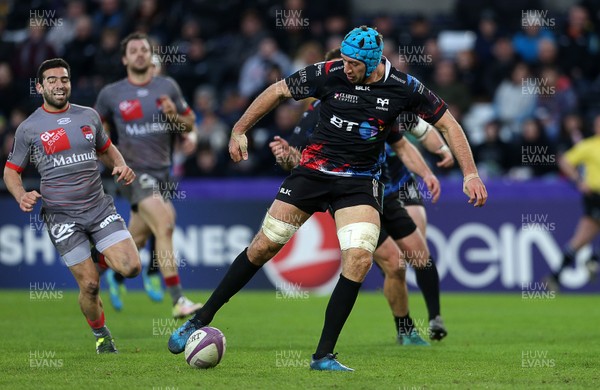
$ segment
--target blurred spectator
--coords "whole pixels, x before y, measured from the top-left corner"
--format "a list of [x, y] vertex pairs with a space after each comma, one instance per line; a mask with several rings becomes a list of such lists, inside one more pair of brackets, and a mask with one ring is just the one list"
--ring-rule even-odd
[[543, 39], [539, 41], [538, 50], [538, 57], [537, 64], [539, 67], [554, 66], [558, 65], [558, 48], [554, 40], [547, 39]]
[[457, 79], [455, 64], [449, 60], [443, 60], [435, 65], [434, 72], [434, 78], [429, 88], [434, 91], [449, 104], [453, 105], [455, 109], [451, 111], [453, 115], [461, 116], [469, 109], [471, 102], [471, 95], [466, 85]]
[[[410, 69], [405, 57], [403, 59], [398, 52], [398, 46], [393, 39], [387, 39], [383, 38], [385, 39], [385, 43], [383, 51], [383, 56], [388, 59], [395, 68], [405, 73], [410, 73], [409, 69]], [[413, 75], [418, 78], [418, 75]]]
[[457, 79], [468, 88], [469, 92], [474, 100], [490, 100], [491, 97], [485, 97], [485, 89], [483, 88], [482, 77], [482, 68], [478, 62], [475, 52], [471, 50], [465, 50], [457, 53], [455, 60], [456, 61]]
[[[335, 13], [326, 17], [324, 24], [324, 35], [326, 39], [333, 36], [340, 36], [343, 38], [348, 32], [351, 29], [348, 17], [341, 13]], [[338, 9], [334, 12], [344, 12]]]
[[246, 108], [246, 99], [240, 96], [238, 89], [229, 89], [224, 92], [222, 99], [222, 102], [219, 107], [219, 115], [225, 122], [231, 129], [233, 126], [241, 116]]
[[216, 46], [223, 51], [219, 53], [222, 57], [224, 62], [222, 65], [226, 74], [225, 79], [238, 80], [241, 68], [245, 61], [258, 51], [260, 43], [268, 34], [258, 13], [254, 10], [248, 10], [243, 13], [240, 24], [239, 31], [232, 32], [228, 34], [224, 34], [217, 42]]
[[211, 148], [210, 144], [207, 140], [200, 141], [194, 154], [187, 158], [184, 165], [185, 177], [210, 177], [223, 176], [226, 162], [223, 157], [219, 157], [215, 150]]
[[93, 35], [93, 26], [91, 18], [84, 16], [77, 19], [75, 38], [66, 46], [64, 58], [69, 64], [71, 68], [71, 85], [77, 87], [78, 83], [81, 78], [87, 78], [93, 76], [94, 64], [94, 59], [96, 55], [97, 45]]
[[[533, 116], [541, 121], [545, 135], [561, 152], [585, 135], [585, 120], [600, 112], [600, 40], [594, 28], [600, 14], [586, 9], [600, 10], [600, 0], [583, 0], [557, 16], [556, 31], [539, 28], [553, 18], [552, 10], [545, 10], [540, 0], [524, 0], [517, 2], [495, 2], [491, 0], [456, 0], [459, 16], [453, 20], [442, 13], [422, 15], [378, 13], [368, 22], [369, 16], [353, 14], [350, 0], [300, 0], [244, 2], [224, 0], [218, 2], [175, 0], [132, 0], [55, 0], [35, 3], [12, 1], [5, 19], [0, 6], [0, 153], [12, 145], [13, 122], [21, 120], [19, 110], [29, 113], [42, 103], [33, 86], [36, 68], [44, 59], [63, 54], [72, 65], [72, 101], [82, 104], [92, 104], [98, 87], [121, 77], [122, 71], [118, 42], [130, 29], [140, 28], [152, 34], [166, 51], [154, 53], [167, 73], [178, 80], [188, 101], [194, 100], [204, 144], [192, 159], [196, 175], [206, 176], [230, 173], [238, 175], [277, 174], [270, 153], [262, 154], [262, 148], [275, 133], [279, 134], [289, 127], [275, 110], [258, 123], [250, 141], [252, 161], [231, 168], [226, 148], [229, 130], [242, 114], [248, 101], [273, 82], [302, 67], [322, 60], [322, 49], [338, 48], [342, 37], [356, 24], [367, 23], [376, 26], [385, 39], [384, 55], [400, 70], [413, 75], [438, 92], [448, 103], [451, 111], [459, 120], [465, 110], [475, 111], [477, 106], [488, 106], [488, 113], [473, 132], [482, 144], [473, 151], [492, 175], [507, 168], [504, 160], [493, 157], [506, 147], [505, 141], [511, 140], [513, 148], [521, 142], [524, 119]], [[459, 51], [451, 61], [440, 56], [435, 32], [467, 25], [478, 34], [472, 51]], [[44, 22], [37, 23], [30, 10], [55, 9], [61, 22], [44, 33]], [[274, 11], [286, 9], [287, 26], [279, 26], [273, 21]], [[489, 104], [471, 104], [492, 99], [498, 122], [482, 128], [492, 115]], [[527, 65], [518, 66], [513, 41]], [[420, 58], [400, 59], [401, 50], [409, 51]], [[280, 112], [295, 118], [294, 108], [287, 107]], [[271, 45], [267, 36], [278, 36], [280, 45]], [[12, 118], [2, 132], [2, 116]], [[520, 30], [513, 38], [503, 34]], [[93, 24], [85, 14], [86, 5]]]
[[213, 150], [218, 154], [222, 154], [226, 151], [229, 139], [230, 130], [226, 123], [222, 121], [216, 113], [217, 104], [216, 95], [214, 88], [207, 86], [201, 86], [196, 89], [194, 101], [194, 110], [196, 114], [196, 123], [198, 130], [198, 141], [208, 143]]
[[513, 44], [515, 52], [526, 62], [529, 64], [534, 64], [537, 62], [539, 49], [538, 49], [540, 41], [544, 39], [555, 40], [552, 32], [542, 27], [544, 21], [541, 16], [531, 13], [526, 17], [526, 21], [522, 26], [522, 31], [517, 32], [513, 38]]
[[554, 145], [549, 141], [544, 131], [543, 126], [539, 120], [531, 118], [527, 118], [522, 125], [522, 134], [517, 145], [518, 155], [520, 160], [515, 162], [519, 167], [512, 170], [513, 177], [520, 179], [527, 179], [533, 176], [541, 176], [552, 173], [558, 172], [556, 149]]
[[559, 154], [561, 154], [585, 138], [586, 134], [583, 124], [583, 120], [579, 114], [571, 113], [564, 116], [561, 125], [561, 127], [557, 142], [557, 150]]
[[275, 17], [273, 22], [275, 25], [275, 37], [282, 50], [287, 53], [296, 53], [305, 42], [309, 41], [312, 37], [310, 31], [311, 25], [311, 21], [307, 16], [305, 0], [285, 0], [280, 7], [273, 8], [271, 12]]
[[500, 139], [501, 122], [495, 120], [487, 123], [484, 128], [485, 137], [483, 142], [474, 148], [473, 152], [476, 163], [481, 174], [487, 177], [499, 177], [503, 175], [510, 169], [513, 158], [513, 151], [510, 145]]
[[501, 132], [501, 136], [504, 140], [515, 139], [520, 132], [521, 124], [525, 119], [532, 116], [536, 102], [535, 91], [529, 91], [527, 88], [527, 82], [532, 79], [529, 68], [524, 62], [518, 62], [513, 68], [510, 78], [504, 80], [497, 89], [493, 100], [495, 115], [503, 124], [503, 128]]
[[29, 84], [29, 78], [35, 78], [38, 66], [42, 62], [47, 59], [56, 57], [57, 55], [53, 47], [46, 42], [45, 38], [46, 32], [43, 19], [32, 21], [27, 31], [28, 35], [25, 41], [24, 41], [17, 46], [16, 51], [12, 57], [13, 63], [13, 69], [16, 76], [22, 83], [24, 88]]
[[201, 32], [201, 27], [198, 21], [194, 18], [189, 18], [189, 17], [184, 20], [180, 32], [178, 36], [171, 44], [171, 46], [176, 47], [178, 52], [185, 53], [189, 52], [189, 47], [192, 40], [202, 37]]
[[577, 97], [568, 78], [560, 75], [555, 67], [547, 67], [541, 70], [536, 96], [535, 116], [541, 120], [545, 128], [546, 135], [553, 141], [557, 140], [562, 120], [565, 115], [575, 110], [577, 103]]
[[268, 72], [272, 67], [271, 64], [277, 64], [284, 76], [288, 76], [291, 72], [291, 64], [289, 59], [284, 53], [279, 50], [277, 44], [273, 38], [268, 37], [262, 39], [260, 43], [258, 53], [250, 57], [244, 64], [240, 73], [239, 88], [241, 96], [246, 98], [250, 98], [261, 91], [261, 87], [264, 87], [266, 83]]
[[187, 100], [192, 100], [195, 90], [198, 85], [211, 84], [216, 87], [219, 83], [222, 77], [222, 70], [219, 66], [218, 60], [214, 56], [210, 56], [207, 50], [205, 43], [201, 38], [193, 38], [189, 44], [187, 53], [184, 54], [179, 52], [178, 47], [175, 54], [169, 54], [169, 47], [159, 54], [162, 63], [168, 67], [168, 72], [178, 83], [181, 87], [183, 94]]
[[[3, 156], [3, 161], [4, 161], [12, 149], [14, 139], [14, 135], [19, 125], [27, 118], [28, 114], [26, 109], [21, 107], [16, 107], [11, 111], [7, 127], [6, 134], [4, 137], [2, 148], [2, 152], [0, 152]], [[39, 177], [39, 174], [33, 164], [28, 164], [23, 173], [24, 176], [31, 177]]]
[[6, 26], [6, 18], [0, 16], [0, 62], [10, 62], [13, 54], [14, 54], [14, 44], [6, 39], [6, 33], [5, 35]]
[[100, 43], [94, 59], [94, 77], [98, 80], [94, 83], [100, 88], [109, 83], [112, 83], [125, 76], [121, 64], [120, 41], [118, 31], [114, 29], [108, 28], [102, 31]]
[[323, 50], [321, 46], [318, 42], [312, 41], [308, 41], [301, 46], [296, 54], [294, 61], [291, 68], [291, 71], [294, 72], [307, 66], [319, 62], [323, 61], [324, 55]]
[[7, 117], [1, 113], [0, 114], [0, 163], [4, 164], [6, 159], [8, 156], [8, 154], [4, 154], [4, 148], [5, 138], [9, 135], [8, 128]]
[[374, 17], [372, 24], [372, 26], [376, 28], [379, 33], [383, 35], [384, 40], [387, 44], [390, 40], [397, 41], [400, 35], [400, 33], [397, 27], [398, 24], [395, 22], [393, 17], [388, 13], [382, 13]]
[[7, 62], [0, 62], [0, 115], [7, 117], [19, 102], [19, 98], [20, 94], [18, 89], [15, 84], [10, 66]]
[[573, 5], [569, 10], [567, 23], [559, 35], [558, 41], [560, 56], [560, 65], [564, 72], [576, 82], [582, 79], [591, 80], [597, 77], [600, 67], [598, 63], [600, 55], [600, 43], [598, 35], [593, 30], [593, 25], [589, 18], [588, 12], [584, 7], [577, 5]]
[[427, 40], [432, 37], [431, 28], [429, 21], [425, 16], [419, 14], [412, 19], [410, 23], [408, 31], [405, 31], [400, 34], [399, 45], [401, 46], [424, 47]]
[[164, 28], [165, 22], [165, 12], [160, 8], [160, 4], [158, 0], [139, 0], [138, 4], [133, 13], [128, 31], [137, 31], [145, 33], [154, 39], [159, 41], [159, 44], [164, 45], [168, 43], [168, 37], [166, 29]]
[[482, 13], [478, 26], [477, 37], [475, 43], [474, 50], [480, 63], [485, 66], [493, 61], [493, 47], [499, 37], [498, 26], [493, 11], [487, 10]]
[[124, 27], [125, 19], [125, 14], [121, 7], [120, 0], [100, 0], [100, 6], [93, 16], [94, 36], [99, 38], [102, 31], [106, 28], [113, 28], [120, 32], [121, 37], [125, 35]]
[[72, 0], [67, 3], [66, 14], [59, 19], [61, 23], [51, 28], [47, 35], [47, 42], [53, 46], [59, 56], [64, 56], [66, 45], [74, 39], [76, 34], [76, 27], [78, 19], [86, 15], [86, 3], [82, 0]]
[[485, 67], [483, 78], [483, 84], [487, 95], [492, 96], [495, 94], [496, 90], [502, 81], [509, 78], [516, 62], [513, 48], [511, 40], [505, 37], [500, 37], [493, 46], [493, 53], [494, 57], [492, 62]]
[[4, 164], [6, 161], [12, 149], [12, 148], [14, 141], [14, 133], [9, 132], [7, 131], [4, 135], [0, 135], [0, 161]]

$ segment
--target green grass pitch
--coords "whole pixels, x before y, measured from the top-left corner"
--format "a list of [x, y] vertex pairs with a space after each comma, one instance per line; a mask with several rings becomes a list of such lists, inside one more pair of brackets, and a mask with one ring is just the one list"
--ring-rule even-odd
[[[391, 314], [381, 293], [361, 293], [355, 307], [340, 337], [336, 350], [340, 361], [356, 370], [352, 373], [310, 371], [307, 366], [320, 334], [327, 297], [303, 295], [289, 299], [273, 291], [255, 292], [243, 291], [224, 307], [211, 325], [221, 329], [227, 338], [227, 351], [221, 364], [210, 370], [194, 369], [186, 365], [183, 356], [169, 354], [166, 344], [171, 330], [182, 322], [169, 319], [169, 302], [153, 303], [141, 292], [129, 292], [125, 298], [125, 309], [120, 314], [113, 311], [104, 292], [106, 318], [119, 350], [118, 355], [96, 355], [93, 337], [78, 307], [76, 291], [66, 291], [50, 296], [31, 296], [30, 291], [4, 290], [0, 292], [1, 371], [0, 388], [137, 389], [401, 389], [598, 388], [600, 381], [600, 314], [598, 297], [593, 295], [562, 295], [525, 299], [519, 294], [442, 294], [442, 307], [449, 334], [445, 340], [430, 347], [402, 347], [396, 344]], [[420, 329], [426, 329], [424, 304], [418, 291], [411, 294], [412, 315]], [[191, 299], [206, 299], [207, 292], [190, 292]]]

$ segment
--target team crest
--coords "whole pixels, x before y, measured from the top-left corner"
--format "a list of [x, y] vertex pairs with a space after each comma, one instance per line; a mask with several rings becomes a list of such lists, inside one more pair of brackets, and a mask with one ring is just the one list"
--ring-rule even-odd
[[84, 136], [86, 140], [90, 141], [88, 142], [93, 142], [94, 135], [91, 127], [87, 125], [85, 125], [80, 127]]

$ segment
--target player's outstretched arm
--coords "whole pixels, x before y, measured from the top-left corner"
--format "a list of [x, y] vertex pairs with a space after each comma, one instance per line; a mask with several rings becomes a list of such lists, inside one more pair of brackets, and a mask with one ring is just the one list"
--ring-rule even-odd
[[450, 150], [437, 130], [437, 129], [425, 121], [414, 114], [413, 114], [417, 121], [416, 123], [410, 123], [407, 131], [417, 139], [425, 148], [428, 151], [439, 156], [441, 160], [436, 165], [443, 168], [451, 168], [454, 164], [454, 158]]
[[37, 201], [41, 196], [36, 190], [28, 192], [24, 189], [20, 173], [10, 168], [6, 167], [5, 166], [3, 178], [8, 190], [19, 204], [20, 209], [25, 212], [31, 212]]
[[134, 180], [136, 176], [134, 172], [131, 168], [127, 166], [123, 157], [115, 145], [111, 144], [103, 153], [99, 153], [99, 158], [101, 161], [107, 168], [112, 170], [112, 175], [117, 176], [117, 182], [121, 182], [122, 179], [125, 185], [131, 184]]
[[445, 138], [453, 154], [456, 158], [462, 171], [464, 177], [463, 182], [463, 190], [469, 198], [469, 203], [473, 203], [476, 208], [484, 205], [488, 197], [486, 188], [481, 179], [479, 178], [478, 173], [469, 144], [462, 128], [449, 111], [446, 111], [434, 126], [438, 129]]
[[271, 111], [283, 101], [292, 97], [285, 81], [281, 80], [270, 86], [255, 99], [246, 110], [242, 116], [234, 126], [232, 132], [229, 144], [229, 152], [232, 159], [235, 162], [248, 159], [247, 144], [247, 140], [245, 133], [252, 127], [265, 115]]
[[408, 170], [415, 173], [421, 177], [427, 186], [431, 194], [433, 203], [437, 202], [441, 192], [440, 183], [429, 167], [416, 147], [409, 142], [406, 138], [402, 138], [401, 140], [391, 145]]
[[436, 128], [430, 125], [426, 122], [420, 118], [418, 120], [425, 122], [430, 129], [425, 136], [421, 142], [425, 149], [434, 154], [439, 155], [440, 161], [436, 163], [437, 166], [443, 168], [451, 168], [455, 163], [453, 155], [449, 148], [446, 144]]

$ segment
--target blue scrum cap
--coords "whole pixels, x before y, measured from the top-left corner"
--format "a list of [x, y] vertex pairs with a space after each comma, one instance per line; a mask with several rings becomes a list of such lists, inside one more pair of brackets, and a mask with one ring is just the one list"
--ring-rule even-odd
[[[352, 29], [344, 38], [341, 44], [341, 53], [347, 56], [360, 61], [364, 63], [366, 67], [366, 72], [365, 77], [369, 77], [376, 67], [380, 63], [383, 49], [383, 40], [379, 33], [374, 29], [366, 26], [363, 26]], [[377, 38], [379, 35], [379, 45], [377, 42]]]

